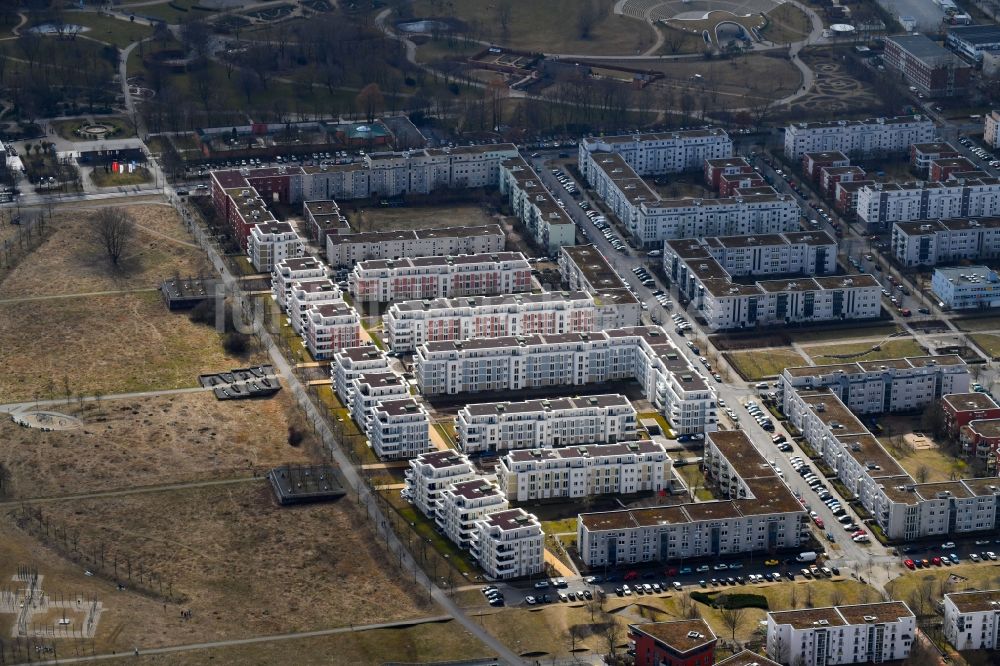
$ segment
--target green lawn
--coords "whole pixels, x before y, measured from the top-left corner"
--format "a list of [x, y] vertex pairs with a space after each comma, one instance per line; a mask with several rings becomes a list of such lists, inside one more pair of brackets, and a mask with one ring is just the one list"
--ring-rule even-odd
[[951, 591], [994, 589], [1000, 585], [1000, 563], [991, 561], [990, 563], [980, 562], [948, 567], [925, 569], [908, 572], [889, 582], [885, 588], [894, 598], [908, 602], [915, 592], [919, 591], [926, 585], [932, 582], [935, 590], [940, 590], [943, 582], [951, 576], [957, 576], [961, 578], [954, 584]]
[[[103, 139], [92, 139], [75, 134], [76, 130], [87, 124], [82, 120], [63, 120], [50, 123], [59, 136], [70, 141], [80, 142], [89, 141], [99, 141]], [[115, 139], [130, 138], [135, 136], [132, 124], [123, 118], [98, 118], [97, 123], [115, 128], [114, 132], [105, 136], [109, 139]]]
[[[140, 16], [153, 19], [159, 19], [171, 23], [179, 23], [190, 19], [214, 15], [216, 13], [192, 9], [199, 4], [200, 0], [164, 0], [161, 4], [147, 5], [133, 8], [134, 14]], [[180, 7], [190, 11], [180, 11], [174, 7]]]
[[91, 173], [91, 179], [94, 184], [99, 187], [128, 186], [146, 183], [151, 180], [151, 175], [147, 168], [140, 167], [131, 173], [119, 173], [105, 172], [103, 168], [95, 168]]
[[[435, 523], [427, 518], [414, 507], [400, 497], [399, 491], [392, 490], [382, 492], [394, 509], [409, 525], [419, 538], [430, 544], [436, 552], [442, 556], [446, 562], [450, 562], [463, 577], [473, 575], [478, 571], [471, 561], [467, 552], [462, 550], [448, 538], [438, 533]], [[439, 578], [441, 572], [437, 571]]]
[[1000, 335], [981, 333], [969, 334], [969, 338], [977, 345], [988, 355], [994, 359], [1000, 357]]
[[646, 419], [654, 419], [659, 425], [664, 436], [669, 439], [674, 439], [676, 436], [665, 417], [658, 412], [644, 412], [638, 413], [637, 417], [640, 422]]
[[694, 464], [689, 464], [674, 468], [678, 474], [690, 488], [696, 487], [695, 494], [695, 498], [700, 501], [709, 501], [715, 499], [713, 492], [704, 486], [706, 481], [698, 465]]
[[83, 34], [87, 37], [107, 43], [123, 49], [132, 43], [148, 37], [152, 35], [153, 29], [148, 25], [132, 22], [90, 12], [73, 12], [66, 15], [66, 21], [90, 28], [91, 29]]
[[842, 361], [865, 361], [900, 358], [908, 356], [921, 356], [927, 354], [913, 338], [901, 338], [882, 342], [878, 351], [872, 351], [875, 342], [847, 343], [804, 347], [804, 350], [816, 364], [835, 363]]
[[791, 4], [783, 4], [765, 15], [769, 22], [761, 32], [764, 39], [778, 44], [782, 44], [802, 40], [811, 30], [811, 22], [804, 12]]
[[576, 517], [564, 518], [566, 519], [542, 521], [541, 524], [543, 531], [547, 534], [576, 533], [578, 521]]
[[807, 361], [795, 350], [788, 348], [782, 349], [778, 348], [736, 352], [728, 352], [724, 355], [729, 363], [744, 377], [749, 381], [753, 381], [776, 376], [785, 368], [807, 365]]

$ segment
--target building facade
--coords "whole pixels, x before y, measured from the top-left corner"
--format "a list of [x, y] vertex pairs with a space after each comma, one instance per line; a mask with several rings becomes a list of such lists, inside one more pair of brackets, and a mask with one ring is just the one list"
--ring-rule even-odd
[[629, 400], [621, 394], [603, 394], [583, 397], [469, 404], [460, 409], [456, 417], [456, 426], [459, 448], [467, 453], [501, 452], [510, 450], [568, 446], [599, 443], [612, 443], [635, 439], [637, 424], [637, 413]]
[[985, 266], [964, 266], [951, 268], [936, 268], [932, 277], [931, 290], [943, 306], [952, 309], [982, 309], [1000, 306], [1000, 278], [995, 271]]
[[595, 313], [595, 330], [618, 328], [637, 326], [641, 323], [641, 306], [635, 296], [626, 286], [618, 274], [594, 245], [562, 246], [559, 256], [559, 267], [563, 282], [568, 289], [584, 291], [594, 297]]
[[946, 640], [958, 651], [975, 650], [1000, 650], [1000, 590], [983, 590], [977, 591], [950, 593], [944, 595], [944, 622], [943, 629]]
[[885, 65], [901, 74], [906, 81], [922, 95], [929, 98], [949, 98], [964, 94], [968, 88], [972, 70], [970, 66], [939, 44], [922, 34], [911, 34], [886, 37], [883, 58]]
[[323, 278], [327, 276], [327, 270], [324, 264], [313, 256], [303, 256], [287, 259], [276, 263], [272, 271], [272, 293], [282, 310], [286, 310], [291, 293], [292, 283], [303, 280]]
[[331, 364], [331, 377], [334, 390], [342, 404], [346, 406], [350, 401], [349, 390], [353, 379], [366, 372], [389, 371], [388, 360], [383, 352], [374, 345], [345, 348], [334, 352]]
[[861, 155], [903, 153], [914, 143], [926, 143], [934, 140], [937, 132], [932, 119], [917, 115], [852, 121], [842, 120], [828, 122], [798, 123], [787, 126], [785, 130], [784, 149], [785, 157], [798, 161], [805, 152], [837, 151], [850, 155]]
[[633, 645], [635, 666], [710, 666], [715, 663], [715, 648], [718, 639], [709, 625], [703, 619], [693, 619], [667, 622], [660, 622], [629, 625], [629, 639]]
[[724, 129], [712, 128], [671, 132], [599, 137], [586, 137], [580, 140], [578, 148], [578, 163], [585, 178], [590, 179], [588, 156], [594, 152], [616, 153], [622, 156], [638, 174], [649, 175], [678, 172], [701, 168], [706, 160], [718, 159], [731, 157], [733, 153], [733, 142]]
[[436, 514], [439, 498], [443, 490], [453, 484], [472, 480], [478, 476], [473, 466], [467, 457], [450, 450], [424, 453], [409, 461], [409, 468], [405, 474], [405, 491], [416, 507], [426, 516], [433, 519]]
[[500, 167], [499, 188], [516, 217], [523, 222], [535, 244], [545, 252], [555, 255], [562, 246], [575, 244], [576, 234], [576, 224], [559, 204], [531, 166], [519, 156], [503, 162]]
[[303, 337], [310, 354], [314, 360], [326, 360], [332, 358], [333, 354], [340, 349], [357, 347], [360, 340], [361, 319], [356, 311], [342, 300], [333, 302], [311, 304], [306, 309]]
[[867, 225], [868, 230], [877, 231], [889, 229], [893, 223], [932, 219], [1000, 217], [1000, 179], [985, 175], [981, 177], [960, 178], [956, 177], [944, 182], [877, 183], [863, 187], [858, 191], [856, 209], [858, 218]]
[[442, 491], [437, 500], [437, 508], [435, 512], [435, 521], [439, 529], [451, 540], [463, 549], [469, 549], [476, 536], [477, 529], [475, 525], [476, 521], [495, 513], [507, 510], [509, 505], [507, 498], [499, 488], [481, 476], [467, 481], [451, 484]]
[[1000, 218], [979, 218], [975, 219], [958, 218], [954, 219], [926, 220], [893, 223], [890, 245], [894, 257], [903, 266], [912, 267], [994, 259], [1000, 257]]
[[322, 278], [304, 279], [292, 283], [287, 303], [287, 314], [293, 329], [299, 336], [304, 335], [308, 322], [308, 310], [314, 306], [326, 304], [337, 304], [343, 302], [343, 295], [337, 284], [326, 277]]
[[544, 534], [537, 517], [518, 508], [490, 514], [475, 523], [475, 536], [471, 545], [471, 553], [489, 578], [498, 580], [525, 577], [539, 574], [544, 571]]
[[363, 433], [370, 436], [371, 422], [374, 410], [381, 402], [388, 400], [398, 400], [410, 397], [409, 388], [404, 378], [393, 371], [375, 371], [362, 373], [352, 380], [348, 390], [350, 415]]
[[428, 451], [431, 447], [429, 435], [429, 416], [425, 408], [412, 397], [406, 397], [381, 401], [372, 409], [369, 433], [370, 441], [374, 452], [382, 460], [412, 459]]
[[502, 252], [505, 246], [506, 237], [499, 225], [484, 225], [480, 226], [368, 232], [345, 235], [327, 235], [325, 243], [327, 258], [330, 265], [338, 268], [349, 267], [359, 262], [376, 259], [395, 260], [406, 258], [437, 256], [488, 254]]
[[291, 225], [286, 222], [267, 222], [254, 225], [251, 229], [247, 250], [248, 257], [257, 271], [262, 272], [271, 272], [276, 264], [289, 258], [302, 256], [304, 245], [301, 238]]

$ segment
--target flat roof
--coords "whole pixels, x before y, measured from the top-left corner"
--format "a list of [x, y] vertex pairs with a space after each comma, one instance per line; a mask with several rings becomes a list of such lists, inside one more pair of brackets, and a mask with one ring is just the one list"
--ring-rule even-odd
[[917, 143], [912, 145], [912, 149], [917, 152], [924, 153], [959, 152], [949, 143], [941, 141], [933, 142]]
[[629, 626], [633, 630], [644, 634], [669, 647], [676, 652], [684, 654], [693, 650], [707, 646], [715, 642], [717, 638], [709, 625], [702, 619], [647, 623]]
[[803, 395], [801, 400], [811, 407], [813, 412], [821, 422], [825, 424], [837, 437], [854, 434], [865, 434], [869, 432], [863, 424], [835, 394], [831, 392], [824, 394]]
[[583, 458], [598, 458], [612, 456], [620, 456], [659, 453], [665, 453], [663, 446], [650, 440], [636, 440], [605, 444], [573, 445], [554, 448], [517, 449], [508, 452], [503, 456], [508, 458], [513, 462], [527, 462], [549, 460]]
[[387, 362], [385, 355], [376, 347], [371, 344], [366, 346], [360, 346], [343, 348], [334, 353], [336, 357], [349, 359], [356, 362], [379, 359]]
[[914, 115], [872, 118], [861, 120], [840, 120], [809, 122], [801, 122], [788, 125], [794, 130], [804, 130], [856, 126], [874, 125], [903, 124], [920, 122], [923, 123], [932, 124], [931, 119], [918, 114]]
[[470, 500], [482, 499], [488, 497], [501, 497], [503, 495], [498, 487], [482, 478], [479, 478], [454, 484], [451, 488], [451, 492], [455, 495]]
[[631, 402], [622, 394], [599, 394], [582, 397], [570, 397], [550, 399], [536, 399], [512, 402], [508, 401], [467, 404], [464, 409], [474, 416], [490, 415], [496, 413], [516, 414], [521, 413], [548, 412], [590, 407], [631, 406]]
[[395, 303], [393, 307], [403, 312], [418, 311], [447, 310], [469, 307], [484, 307], [508, 305], [512, 306], [525, 303], [592, 301], [592, 296], [582, 291], [571, 291], [567, 292], [555, 292], [512, 294], [505, 294], [493, 296], [473, 296], [402, 301]]
[[874, 479], [906, 475], [907, 473], [898, 463], [884, 448], [875, 436], [870, 433], [855, 433], [837, 436], [837, 441], [843, 444], [848, 454], [866, 469], [866, 473]]
[[304, 256], [300, 257], [293, 257], [287, 258], [275, 265], [278, 270], [286, 268], [290, 271], [311, 270], [323, 268], [325, 272], [325, 265], [319, 260], [312, 256]]
[[948, 394], [942, 396], [942, 400], [956, 412], [965, 411], [974, 411], [998, 408], [997, 403], [987, 394], [979, 392], [968, 392], [970, 393]]
[[503, 531], [508, 531], [513, 530], [527, 526], [533, 526], [540, 527], [537, 517], [533, 514], [527, 512], [520, 508], [516, 508], [491, 514], [484, 519], [487, 525], [496, 527]]
[[974, 45], [991, 44], [1000, 43], [1000, 26], [992, 24], [984, 25], [956, 26], [948, 28], [948, 34]]
[[885, 623], [894, 622], [900, 619], [915, 616], [903, 601], [888, 601], [874, 603], [842, 606], [836, 607], [840, 614], [849, 624], [856, 625], [871, 623]]
[[[917, 505], [920, 500], [915, 491], [915, 482], [908, 474], [899, 476], [882, 478], [878, 480], [878, 484], [884, 494], [890, 501], [911, 506]], [[909, 489], [914, 487], [914, 491]]]
[[442, 469], [464, 464], [471, 466], [471, 465], [466, 457], [453, 450], [426, 452], [419, 455], [415, 460], [419, 463], [424, 464], [435, 469]]
[[[358, 270], [397, 269], [432, 266], [485, 264], [507, 262], [519, 262], [527, 265], [527, 260], [521, 252], [512, 252], [500, 251], [493, 253], [423, 256], [414, 258], [404, 257], [397, 259], [372, 259], [357, 263]], [[345, 238], [352, 238], [354, 235], [349, 235]]]
[[701, 128], [694, 129], [660, 132], [642, 133], [595, 137], [584, 137], [583, 142], [588, 144], [598, 142], [612, 144], [638, 142], [661, 141], [689, 138], [700, 138], [712, 136], [723, 136], [728, 138], [727, 132], [720, 128]]
[[986, 477], [988, 478], [965, 479], [961, 481], [971, 493], [976, 496], [989, 496], [1000, 495], [1000, 478], [996, 477]]
[[974, 433], [981, 437], [992, 438], [1000, 437], [1000, 418], [994, 418], [992, 419], [978, 419], [970, 421], [966, 426]]
[[420, 403], [412, 397], [389, 400], [384, 400], [379, 403], [375, 409], [386, 413], [391, 416], [399, 416], [409, 414], [418, 413], [422, 410]]
[[593, 245], [576, 245], [572, 246], [563, 246], [561, 250], [574, 262], [583, 275], [594, 289], [625, 289], [624, 285], [619, 275], [615, 272], [602, 253]]
[[745, 649], [721, 661], [716, 662], [715, 666], [782, 666], [778, 663], [747, 649]]
[[947, 593], [944, 596], [952, 602], [960, 613], [971, 613], [993, 611], [1000, 611], [1000, 589], [995, 589], [991, 590], [985, 590]]
[[974, 496], [965, 485], [958, 481], [917, 484], [915, 491], [923, 500], [932, 500], [946, 498], [966, 499]]
[[846, 626], [846, 623], [834, 606], [821, 608], [801, 609], [773, 612], [769, 612], [768, 616], [779, 625], [790, 625], [796, 629], [810, 629], [819, 626]]
[[819, 151], [817, 152], [807, 152], [803, 154], [803, 157], [814, 161], [844, 161], [848, 160], [847, 155], [840, 151]]
[[753, 478], [765, 477], [771, 479], [777, 477], [776, 472], [768, 463], [765, 457], [761, 454], [742, 430], [721, 430], [707, 433], [707, 436], [740, 477], [745, 480]]

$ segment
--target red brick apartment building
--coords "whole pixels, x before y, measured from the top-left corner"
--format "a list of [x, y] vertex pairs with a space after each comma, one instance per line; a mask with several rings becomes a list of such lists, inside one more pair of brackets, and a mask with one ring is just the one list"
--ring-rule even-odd
[[637, 625], [629, 625], [629, 636], [635, 645], [635, 666], [712, 666], [717, 639], [713, 631], [704, 620], [695, 619], [669, 622], [660, 622]]
[[1000, 418], [1000, 407], [988, 394], [976, 392], [969, 393], [950, 394], [942, 396], [941, 405], [944, 412], [948, 430], [953, 435], [957, 435], [962, 427], [975, 420], [992, 419]]

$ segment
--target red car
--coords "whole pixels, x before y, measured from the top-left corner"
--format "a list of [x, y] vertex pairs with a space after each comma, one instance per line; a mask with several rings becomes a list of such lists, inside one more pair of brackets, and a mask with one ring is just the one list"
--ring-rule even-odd
[[814, 518], [814, 522], [816, 526], [822, 529], [824, 528], [824, 521], [818, 516]]
[[940, 557], [934, 557], [931, 559], [931, 563], [936, 566], [940, 566], [942, 565]]
[[915, 569], [915, 565], [913, 560], [911, 559], [907, 559], [904, 561], [904, 565], [909, 569], [913, 570]]
[[639, 575], [637, 571], [628, 571], [624, 576], [624, 581], [633, 581], [638, 579]]
[[670, 567], [665, 570], [665, 574], [669, 576], [673, 576], [677, 575], [678, 571], [676, 567]]

